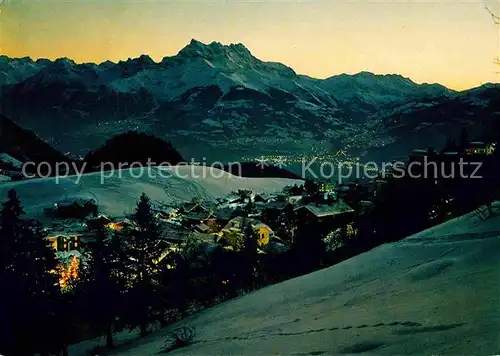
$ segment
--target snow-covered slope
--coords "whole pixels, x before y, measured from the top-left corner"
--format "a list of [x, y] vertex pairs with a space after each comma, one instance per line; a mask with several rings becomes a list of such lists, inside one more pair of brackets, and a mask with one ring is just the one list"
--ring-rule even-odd
[[109, 177], [110, 173], [105, 172], [103, 176], [99, 173], [85, 174], [78, 183], [76, 176], [65, 178], [58, 181], [54, 178], [26, 180], [8, 183], [0, 185], [0, 195], [2, 199], [6, 198], [8, 189], [14, 188], [18, 193], [25, 209], [28, 214], [35, 217], [40, 217], [45, 207], [50, 207], [57, 201], [61, 199], [86, 198], [93, 198], [97, 200], [101, 212], [114, 216], [121, 216], [132, 212], [141, 194], [146, 193], [153, 201], [168, 204], [189, 201], [193, 198], [208, 199], [225, 196], [238, 189], [250, 189], [256, 192], [276, 192], [282, 190], [286, 185], [302, 184], [302, 181], [278, 178], [241, 178], [220, 170], [201, 166], [181, 166], [168, 169], [151, 168], [150, 174], [144, 168], [144, 175], [140, 178], [141, 169], [117, 171], [114, 176]]
[[[173, 351], [171, 355], [325, 355], [366, 353], [391, 355], [414, 354], [497, 354], [500, 348], [499, 328], [500, 324], [500, 289], [498, 283], [500, 276], [499, 254], [500, 248], [500, 206], [496, 204], [496, 216], [483, 222], [473, 214], [469, 214], [392, 244], [387, 244], [327, 269], [271, 286], [204, 311], [178, 324], [196, 327], [196, 340], [192, 345]], [[142, 340], [132, 342], [115, 352], [120, 355], [152, 355], [161, 351], [170, 328]], [[71, 355], [80, 355], [93, 341], [72, 346]]]

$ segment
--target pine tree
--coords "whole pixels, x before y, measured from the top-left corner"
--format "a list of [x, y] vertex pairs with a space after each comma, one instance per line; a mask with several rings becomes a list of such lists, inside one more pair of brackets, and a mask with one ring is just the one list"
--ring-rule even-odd
[[461, 150], [465, 150], [467, 147], [469, 143], [469, 136], [466, 128], [464, 127], [461, 132], [459, 140], [459, 145]]
[[106, 335], [106, 346], [110, 348], [114, 347], [113, 338], [113, 327], [116, 319], [119, 314], [121, 299], [120, 291], [124, 288], [123, 279], [120, 273], [125, 260], [118, 236], [107, 231], [104, 225], [98, 225], [95, 230], [95, 240], [89, 244], [90, 253], [88, 267], [84, 281], [81, 286], [81, 295], [85, 305], [86, 316], [90, 321], [93, 328], [100, 331]]
[[299, 225], [295, 231], [291, 250], [297, 259], [297, 263], [296, 267], [299, 274], [308, 273], [319, 267], [325, 252], [325, 245], [321, 238], [321, 234], [318, 228], [317, 224], [307, 224], [303, 225]]
[[147, 325], [151, 317], [152, 308], [156, 305], [158, 305], [157, 300], [158, 295], [155, 283], [159, 272], [159, 267], [157, 264], [165, 247], [162, 242], [160, 228], [154, 217], [150, 200], [145, 194], [142, 194], [138, 203], [133, 219], [136, 226], [127, 232], [127, 239], [126, 243], [127, 249], [129, 272], [132, 277], [130, 288], [128, 292], [128, 301], [133, 303], [134, 307], [130, 316], [132, 326], [140, 325], [141, 336], [147, 335]]
[[244, 279], [246, 286], [252, 289], [255, 289], [255, 278], [257, 273], [258, 261], [258, 236], [250, 222], [247, 222], [245, 228], [244, 233], [245, 237], [244, 248], [244, 254], [247, 266], [244, 276]]
[[317, 183], [310, 179], [306, 179], [304, 185], [304, 189], [307, 194], [311, 196], [315, 196], [319, 191], [319, 187]]
[[244, 250], [247, 252], [251, 254], [255, 254], [257, 253], [258, 243], [258, 237], [252, 225], [249, 221], [244, 220], [242, 223], [245, 227], [243, 233], [245, 235]]
[[244, 208], [244, 214], [247, 216], [251, 214], [254, 211], [255, 205], [250, 199], [246, 204]]
[[52, 272], [55, 268], [57, 263], [53, 249], [49, 246], [40, 223], [21, 219], [24, 213], [19, 198], [14, 190], [9, 190], [8, 195], [8, 200], [2, 204], [2, 209], [0, 213], [0, 248], [1, 252], [0, 269], [0, 283], [3, 287], [1, 308], [2, 320], [2, 329], [7, 326], [8, 330], [0, 330], [0, 352], [7, 354], [21, 354], [30, 355], [36, 352], [47, 353], [62, 346], [58, 344], [66, 340], [58, 340], [52, 331], [62, 327], [58, 322], [58, 302], [60, 295], [57, 285], [57, 278]]

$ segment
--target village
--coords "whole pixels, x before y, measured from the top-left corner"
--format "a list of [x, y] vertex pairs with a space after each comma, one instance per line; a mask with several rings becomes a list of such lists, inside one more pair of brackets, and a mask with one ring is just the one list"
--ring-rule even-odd
[[[176, 252], [190, 239], [198, 240], [209, 252], [219, 246], [228, 250], [237, 250], [239, 245], [245, 238], [244, 228], [250, 225], [258, 237], [258, 254], [277, 254], [287, 251], [293, 242], [294, 231], [300, 222], [328, 226], [328, 229], [345, 226], [356, 211], [344, 201], [357, 184], [348, 184], [333, 188], [325, 184], [317, 184], [307, 181], [305, 186], [292, 186], [276, 194], [261, 194], [246, 190], [239, 190], [226, 197], [210, 201], [193, 200], [176, 206], [163, 204], [156, 202], [152, 204], [155, 219], [159, 226], [164, 244], [163, 259], [171, 252]], [[81, 253], [95, 238], [95, 227], [102, 225], [113, 232], [134, 228], [133, 218], [127, 216], [111, 217], [101, 213], [95, 200], [65, 199], [54, 203], [53, 207], [46, 209], [45, 213], [51, 217], [53, 223], [46, 228], [47, 238], [63, 261], [69, 257], [81, 258]]]
[[[283, 191], [272, 194], [262, 194], [248, 190], [238, 190], [225, 197], [208, 201], [194, 199], [177, 205], [152, 202], [153, 213], [160, 230], [162, 249], [160, 261], [173, 252], [177, 252], [190, 240], [195, 240], [209, 253], [219, 247], [231, 251], [240, 251], [247, 236], [246, 229], [250, 225], [257, 237], [258, 253], [276, 255], [289, 251], [299, 231], [314, 231], [324, 241], [326, 251], [332, 251], [342, 246], [345, 240], [356, 236], [359, 232], [354, 223], [374, 209], [376, 200], [394, 173], [389, 169], [371, 180], [357, 179], [351, 182], [333, 183], [329, 181], [319, 181], [306, 180], [303, 186], [288, 186]], [[52, 221], [46, 228], [47, 238], [55, 249], [62, 265], [68, 266], [62, 269], [61, 286], [66, 285], [69, 279], [78, 275], [74, 272], [70, 273], [68, 269], [73, 269], [90, 243], [95, 239], [95, 229], [100, 225], [111, 231], [134, 229], [133, 216], [109, 216], [100, 212], [96, 200], [72, 199], [66, 198], [45, 209], [45, 213]], [[454, 161], [462, 156], [483, 158], [494, 153], [496, 145], [479, 142], [471, 142], [462, 153], [445, 150], [439, 154], [430, 149], [415, 149], [410, 156], [407, 164], [427, 158], [442, 162]], [[428, 211], [429, 221], [441, 221], [452, 216], [453, 196], [445, 196]]]

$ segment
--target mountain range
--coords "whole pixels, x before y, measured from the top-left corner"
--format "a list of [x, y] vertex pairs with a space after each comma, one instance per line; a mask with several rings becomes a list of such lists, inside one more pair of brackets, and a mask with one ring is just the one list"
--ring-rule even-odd
[[486, 127], [495, 127], [500, 101], [499, 86], [489, 85], [463, 92], [456, 92], [438, 84], [419, 84], [399, 75], [377, 75], [365, 72], [353, 75], [342, 74], [325, 79], [317, 79], [298, 74], [285, 64], [260, 61], [242, 44], [223, 45], [217, 42], [206, 44], [193, 40], [177, 54], [157, 62], [145, 55], [116, 63], [108, 61], [98, 64], [88, 63], [78, 64], [64, 57], [56, 60], [0, 57], [0, 112], [24, 127], [34, 131], [57, 149], [75, 156], [84, 155], [115, 135], [130, 130], [136, 130], [170, 140], [183, 156], [223, 161], [253, 158], [259, 155], [301, 154], [339, 152], [345, 155], [380, 160], [394, 158], [417, 146], [442, 145], [466, 127], [475, 135], [481, 135]]

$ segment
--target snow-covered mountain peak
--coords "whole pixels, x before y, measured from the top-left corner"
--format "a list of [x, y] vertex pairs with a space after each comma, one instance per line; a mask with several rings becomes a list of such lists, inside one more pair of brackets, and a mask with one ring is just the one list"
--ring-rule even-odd
[[148, 64], [153, 64], [155, 63], [152, 58], [148, 55], [143, 54], [143, 55], [140, 56], [136, 58], [129, 58], [125, 61], [121, 61], [118, 63], [126, 63], [131, 64], [129, 63]]
[[177, 57], [184, 58], [202, 58], [206, 60], [223, 60], [235, 62], [252, 62], [257, 60], [243, 44], [234, 44], [224, 45], [219, 42], [212, 42], [208, 45], [196, 40], [194, 38], [188, 45], [179, 51]]
[[66, 58], [57, 58], [53, 63], [54, 65], [64, 67], [71, 67], [76, 65], [76, 64], [73, 60]]
[[[353, 135], [355, 129], [364, 141], [365, 123], [368, 128], [366, 132], [378, 144], [389, 138], [373, 130], [396, 114], [432, 106], [451, 97], [451, 91], [439, 85], [421, 85], [399, 75], [381, 75], [365, 72], [353, 75], [345, 74], [322, 80], [296, 74], [293, 69], [281, 63], [261, 60], [242, 44], [203, 43], [194, 39], [175, 55], [166, 57], [160, 62], [156, 62], [146, 55], [117, 62], [108, 61], [98, 64], [87, 63], [77, 64], [67, 59], [30, 61], [0, 57], [0, 87], [3, 100], [18, 111], [15, 115], [28, 117], [22, 121], [34, 124], [28, 128], [41, 132], [47, 139], [62, 140], [51, 128], [63, 126], [73, 133], [82, 122], [91, 137], [96, 131], [108, 135], [112, 129], [117, 132], [139, 119], [137, 127], [160, 134], [183, 135], [189, 131], [195, 136], [219, 142], [220, 137], [244, 137], [255, 134], [266, 142], [285, 142], [306, 135], [318, 140], [332, 141], [335, 147], [339, 147]], [[84, 141], [58, 143], [63, 150], [77, 152], [88, 146], [87, 135]], [[37, 112], [47, 112], [42, 125]], [[25, 112], [24, 107], [36, 108]], [[110, 124], [104, 128], [100, 121]]]
[[[53, 76], [56, 78], [58, 78], [69, 75], [71, 73], [78, 70], [78, 66], [75, 62], [70, 59], [66, 58], [59, 58], [54, 61], [50, 62], [46, 65], [45, 70], [49, 76]], [[44, 74], [42, 70], [39, 74]]]
[[37, 59], [35, 63], [37, 64], [35, 65], [44, 66], [48, 65], [52, 62], [48, 59], [42, 58], [38, 58], [40, 59]]

